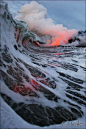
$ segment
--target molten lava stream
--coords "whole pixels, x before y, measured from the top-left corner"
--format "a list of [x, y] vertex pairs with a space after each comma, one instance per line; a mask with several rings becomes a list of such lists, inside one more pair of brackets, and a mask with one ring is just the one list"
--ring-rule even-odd
[[[69, 42], [67, 41], [78, 31], [69, 30], [67, 31], [66, 31], [62, 33], [60, 32], [61, 33], [57, 33], [57, 35], [54, 39], [54, 42], [53, 40], [52, 38], [52, 42], [51, 46], [54, 46], [63, 45]], [[57, 36], [58, 36], [58, 37], [57, 38]]]

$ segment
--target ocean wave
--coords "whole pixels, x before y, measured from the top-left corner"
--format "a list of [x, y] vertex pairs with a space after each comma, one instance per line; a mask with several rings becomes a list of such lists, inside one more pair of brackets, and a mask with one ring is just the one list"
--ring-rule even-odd
[[[9, 11], [6, 3], [2, 2], [0, 3], [1, 10], [1, 46], [0, 50], [1, 60], [1, 96], [6, 103], [20, 116], [26, 121], [34, 125], [47, 126], [56, 124], [60, 124], [65, 121], [69, 121], [76, 120], [84, 115], [84, 111], [86, 103], [85, 90], [86, 90], [85, 85], [85, 70], [86, 72], [85, 63], [85, 48], [69, 47], [56, 46], [52, 47], [52, 46], [48, 47], [44, 45], [45, 43], [41, 38], [41, 37], [27, 29], [27, 24], [23, 21], [19, 21], [14, 19]], [[81, 38], [85, 36], [86, 32], [81, 32], [81, 30], [78, 34], [81, 42]], [[79, 42], [77, 38], [74, 37], [68, 41], [70, 43], [75, 41]]]

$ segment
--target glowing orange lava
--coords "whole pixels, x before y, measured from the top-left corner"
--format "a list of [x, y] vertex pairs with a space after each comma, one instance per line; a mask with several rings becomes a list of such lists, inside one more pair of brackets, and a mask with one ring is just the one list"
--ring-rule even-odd
[[[58, 36], [54, 42], [52, 42], [52, 46], [56, 46], [64, 44], [68, 43], [66, 42], [71, 38], [65, 35], [61, 35], [59, 38]], [[66, 38], [66, 39], [65, 40], [65, 38]]]
[[32, 79], [32, 84], [38, 86], [40, 85], [36, 82], [36, 81]]
[[13, 87], [12, 85], [12, 90], [17, 93], [23, 95], [23, 96], [28, 95], [28, 94], [31, 90], [27, 85], [21, 86], [14, 85]]
[[56, 46], [66, 44], [71, 37], [78, 31], [75, 30], [69, 30], [62, 33], [63, 32], [61, 32], [57, 34], [58, 36], [57, 35], [55, 39], [52, 43], [51, 46]]

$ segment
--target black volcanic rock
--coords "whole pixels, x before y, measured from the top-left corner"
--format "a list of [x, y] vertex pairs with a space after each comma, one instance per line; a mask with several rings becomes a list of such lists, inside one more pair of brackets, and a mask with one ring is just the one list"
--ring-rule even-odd
[[74, 42], [77, 41], [79, 43], [75, 46], [80, 47], [86, 47], [86, 31], [78, 31], [78, 33], [70, 38], [68, 41], [69, 45], [70, 44]]
[[[23, 119], [32, 124], [33, 124], [41, 126], [48, 126], [52, 124], [52, 125], [55, 124], [59, 124], [63, 122], [68, 120], [69, 121], [77, 119], [77, 118], [82, 116], [83, 114], [83, 113], [80, 109], [76, 109], [70, 106], [71, 107], [71, 111], [68, 111], [66, 108], [59, 106], [55, 108], [45, 107], [41, 105], [35, 104], [24, 104], [23, 102], [21, 103], [16, 103], [9, 97], [4, 94], [1, 94], [1, 95], [5, 101], [6, 102], [13, 108], [18, 115], [20, 115]], [[73, 114], [75, 113], [76, 115]]]

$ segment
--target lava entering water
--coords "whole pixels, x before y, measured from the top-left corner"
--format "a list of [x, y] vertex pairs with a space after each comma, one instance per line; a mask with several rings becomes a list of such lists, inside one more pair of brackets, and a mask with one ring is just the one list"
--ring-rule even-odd
[[54, 46], [62, 45], [67, 43], [70, 38], [75, 34], [75, 32], [70, 30], [71, 31], [69, 31], [62, 33], [58, 34], [61, 36], [55, 38], [55, 42], [54, 40], [51, 45]]
[[21, 15], [17, 16], [16, 15], [16, 19], [21, 20], [19, 21], [24, 21], [28, 24], [28, 28], [29, 30], [34, 32], [41, 37], [45, 37], [46, 42], [46, 46], [56, 46], [61, 45], [65, 43], [67, 43], [71, 36], [72, 36], [78, 31], [74, 29], [73, 30], [69, 30], [61, 24], [59, 24], [55, 25], [52, 19], [47, 17], [47, 9], [42, 5], [34, 1], [30, 2], [30, 4], [26, 4], [22, 6], [20, 11], [17, 12]]

